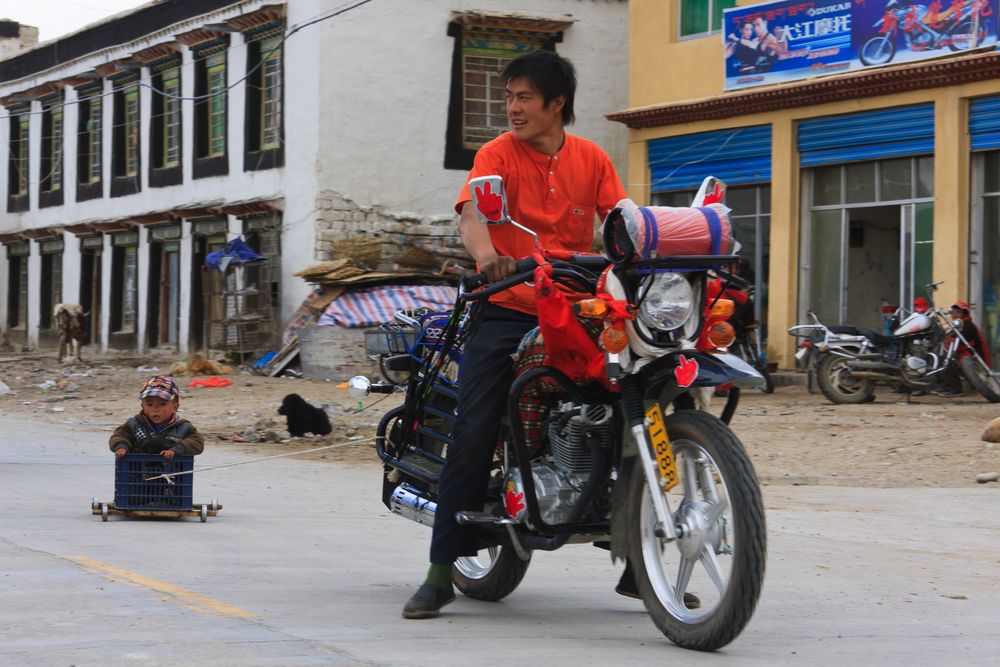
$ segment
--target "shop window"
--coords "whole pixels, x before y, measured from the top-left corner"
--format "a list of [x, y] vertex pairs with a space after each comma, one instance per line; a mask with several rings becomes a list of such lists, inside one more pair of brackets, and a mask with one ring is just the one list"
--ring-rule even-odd
[[8, 261], [7, 290], [7, 324], [9, 329], [25, 329], [27, 322], [28, 286], [28, 259], [29, 249], [27, 241], [7, 246]]
[[244, 169], [250, 171], [273, 168], [283, 166], [283, 64], [282, 59], [283, 35], [280, 29], [272, 28], [253, 37], [248, 44], [248, 77], [246, 91], [246, 147]]
[[[138, 271], [137, 270], [137, 247], [133, 245], [114, 245], [112, 258], [111, 313], [110, 330], [116, 333], [134, 333], [136, 324]], [[128, 242], [132, 240], [115, 238], [114, 243]], [[136, 234], [133, 232], [122, 236], [127, 237]]]
[[680, 29], [680, 37], [685, 38], [702, 36], [719, 32], [724, 29], [723, 10], [736, 6], [735, 0], [681, 0], [679, 21]]
[[11, 111], [9, 117], [10, 121], [8, 160], [8, 212], [19, 212], [28, 210], [29, 204], [29, 136], [30, 116], [27, 106], [20, 109]]
[[41, 153], [39, 179], [39, 208], [63, 204], [63, 143], [64, 139], [63, 120], [63, 104], [61, 96], [43, 101], [41, 118], [42, 124]]
[[138, 85], [134, 77], [132, 81], [118, 85], [113, 95], [113, 157], [112, 162], [113, 176], [110, 196], [115, 197], [136, 193], [140, 190], [140, 106]]
[[63, 244], [62, 239], [40, 243], [41, 263], [40, 290], [40, 328], [46, 330], [54, 328], [52, 314], [55, 305], [62, 302], [62, 272]]
[[152, 85], [154, 90], [151, 101], [150, 142], [150, 167], [149, 184], [153, 187], [160, 187], [182, 183], [181, 156], [181, 89], [180, 68], [176, 58], [168, 62], [153, 66]]
[[446, 169], [470, 169], [477, 149], [509, 129], [504, 90], [500, 77], [507, 64], [515, 57], [541, 49], [554, 50], [556, 42], [561, 41], [561, 33], [542, 32], [499, 26], [490, 28], [452, 23], [449, 27], [449, 34], [455, 38], [452, 64], [451, 85], [444, 165]]
[[103, 102], [101, 87], [92, 86], [78, 89], [77, 152], [77, 201], [83, 201], [100, 197], [102, 193], [102, 138], [103, 124], [102, 120]]
[[227, 40], [219, 40], [199, 46], [195, 54], [195, 61], [194, 150], [193, 177], [198, 178], [228, 174], [227, 133]]

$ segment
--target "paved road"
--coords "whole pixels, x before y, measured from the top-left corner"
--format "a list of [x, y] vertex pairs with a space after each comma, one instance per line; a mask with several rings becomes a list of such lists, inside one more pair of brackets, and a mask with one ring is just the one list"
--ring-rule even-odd
[[[283, 459], [205, 473], [195, 481], [195, 501], [218, 497], [226, 507], [208, 522], [113, 519], [106, 523], [90, 514], [90, 497], [111, 498], [113, 461], [105, 446], [106, 434], [67, 426], [42, 426], [0, 418], [0, 665], [241, 665], [394, 665], [443, 667], [486, 663], [568, 665], [736, 664], [740, 665], [997, 664], [1000, 644], [1000, 527], [995, 519], [1000, 493], [995, 485], [963, 489], [871, 489], [766, 486], [769, 538], [768, 571], [761, 604], [743, 635], [718, 654], [697, 654], [676, 648], [658, 633], [639, 603], [612, 593], [619, 571], [602, 551], [583, 544], [536, 555], [520, 589], [500, 604], [459, 599], [436, 621], [402, 621], [398, 611], [424, 572], [428, 533], [423, 527], [387, 514], [378, 499], [378, 468], [348, 467]], [[216, 446], [197, 460], [203, 466], [248, 459], [247, 455]]]

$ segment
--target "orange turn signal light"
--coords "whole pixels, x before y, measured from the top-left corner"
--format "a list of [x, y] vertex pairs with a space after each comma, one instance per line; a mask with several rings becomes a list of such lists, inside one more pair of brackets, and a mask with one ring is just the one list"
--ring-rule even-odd
[[600, 333], [599, 340], [602, 349], [613, 354], [620, 352], [626, 348], [628, 344], [628, 338], [624, 329], [617, 327], [607, 327]]
[[729, 299], [718, 299], [713, 305], [711, 311], [711, 315], [715, 317], [729, 317], [733, 314], [735, 306], [733, 301]]
[[609, 311], [607, 302], [601, 299], [587, 299], [576, 302], [571, 308], [576, 316], [591, 319], [603, 319]]
[[728, 348], [733, 342], [735, 338], [735, 331], [732, 325], [727, 322], [716, 322], [709, 326], [707, 334], [707, 338], [710, 344], [717, 348]]

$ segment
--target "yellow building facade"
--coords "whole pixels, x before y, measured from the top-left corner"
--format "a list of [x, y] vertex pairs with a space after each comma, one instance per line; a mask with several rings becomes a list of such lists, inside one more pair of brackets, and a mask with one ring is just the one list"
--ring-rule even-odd
[[[959, 299], [969, 302], [991, 346], [997, 369], [997, 293], [1000, 289], [1000, 136], [993, 136], [1000, 128], [1000, 53], [995, 45], [928, 51], [924, 60], [726, 90], [726, 29], [691, 35], [682, 13], [698, 3], [675, 0], [630, 0], [630, 107], [609, 117], [630, 127], [626, 186], [633, 200], [649, 204], [682, 205], [696, 177], [720, 168], [730, 187], [727, 200], [739, 225], [737, 231], [755, 271], [759, 317], [767, 326], [767, 358], [783, 368], [793, 367], [796, 339], [786, 334], [788, 327], [805, 320], [806, 311], [817, 310], [827, 324], [848, 323], [884, 332], [884, 312], [924, 294], [925, 283], [943, 281], [933, 299], [944, 308]], [[780, 3], [706, 1], [731, 7], [767, 9]], [[995, 37], [997, 16], [980, 28]], [[727, 161], [727, 150], [738, 147], [738, 155]]]

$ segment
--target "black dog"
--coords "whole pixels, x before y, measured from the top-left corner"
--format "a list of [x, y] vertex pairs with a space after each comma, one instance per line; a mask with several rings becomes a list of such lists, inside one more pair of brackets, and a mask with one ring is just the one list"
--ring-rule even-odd
[[306, 433], [312, 433], [318, 435], [325, 435], [330, 433], [332, 429], [327, 415], [323, 409], [314, 407], [297, 394], [293, 393], [285, 396], [277, 413], [287, 416], [287, 429], [291, 436], [296, 437], [302, 436]]

